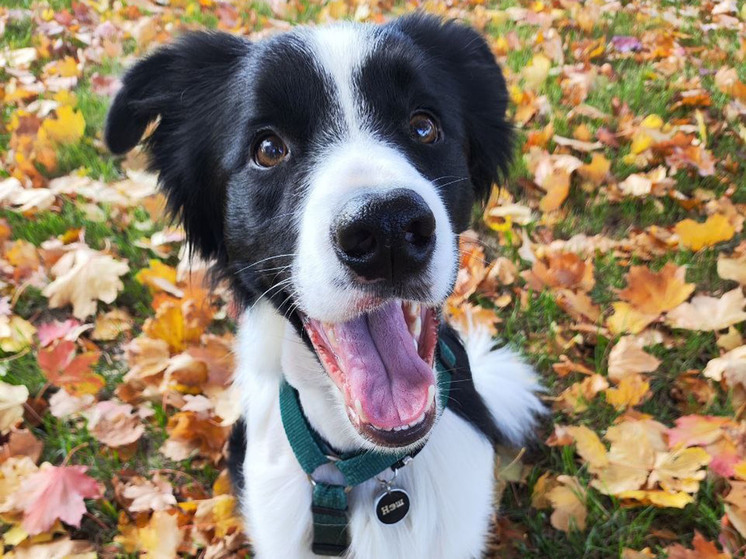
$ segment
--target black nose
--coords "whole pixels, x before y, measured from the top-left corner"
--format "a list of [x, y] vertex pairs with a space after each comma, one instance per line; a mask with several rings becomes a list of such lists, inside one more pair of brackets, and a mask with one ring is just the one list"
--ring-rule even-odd
[[402, 188], [392, 190], [382, 194], [367, 193], [354, 198], [345, 204], [332, 226], [332, 238], [339, 260], [359, 276], [369, 281], [382, 280], [397, 282], [422, 271], [430, 259], [435, 245], [435, 219], [424, 199], [414, 191]]

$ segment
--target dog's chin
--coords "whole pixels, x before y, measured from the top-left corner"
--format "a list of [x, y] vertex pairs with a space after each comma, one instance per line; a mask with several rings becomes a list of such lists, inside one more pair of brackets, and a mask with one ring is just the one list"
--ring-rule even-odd
[[386, 449], [414, 448], [424, 441], [435, 423], [437, 407], [437, 380], [434, 368], [434, 359], [438, 333], [436, 310], [415, 302], [390, 299], [382, 301], [344, 322], [326, 323], [301, 314], [302, 322], [321, 363], [343, 397], [350, 422], [360, 436], [370, 444]]

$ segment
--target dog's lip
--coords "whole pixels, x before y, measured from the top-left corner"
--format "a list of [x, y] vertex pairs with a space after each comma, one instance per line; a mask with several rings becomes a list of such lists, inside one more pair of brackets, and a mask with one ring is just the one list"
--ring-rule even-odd
[[[436, 418], [436, 381], [433, 367], [435, 348], [437, 341], [437, 316], [435, 310], [417, 302], [394, 300], [383, 301], [370, 298], [365, 305], [369, 310], [348, 321], [332, 324], [320, 322], [299, 311], [299, 315], [319, 359], [344, 398], [350, 423], [362, 436], [380, 446], [401, 447], [416, 443], [428, 433]], [[379, 345], [388, 348], [385, 353], [378, 351]]]

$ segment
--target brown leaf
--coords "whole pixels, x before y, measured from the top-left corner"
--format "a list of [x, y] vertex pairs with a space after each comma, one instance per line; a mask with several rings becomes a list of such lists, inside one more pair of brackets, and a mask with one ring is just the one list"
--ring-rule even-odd
[[669, 262], [658, 272], [652, 272], [647, 266], [632, 266], [627, 275], [627, 287], [618, 294], [623, 300], [628, 302], [641, 312], [652, 315], [657, 315], [675, 308], [688, 299], [694, 290], [696, 285], [687, 283], [685, 279], [686, 267], [677, 267], [674, 263]]

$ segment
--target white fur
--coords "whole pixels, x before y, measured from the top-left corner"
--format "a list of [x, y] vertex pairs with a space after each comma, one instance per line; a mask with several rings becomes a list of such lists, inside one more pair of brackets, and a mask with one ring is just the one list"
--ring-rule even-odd
[[[259, 303], [242, 318], [237, 347], [239, 363], [236, 381], [244, 408], [248, 442], [244, 471], [246, 489], [241, 498], [247, 525], [258, 559], [311, 559], [311, 488], [286, 439], [279, 412], [278, 387], [284, 375], [300, 392], [304, 410], [312, 426], [334, 446], [355, 444], [348, 432], [354, 431], [336, 401], [335, 388], [300, 339], [269, 304]], [[447, 409], [434, 427], [423, 451], [399, 473], [396, 484], [411, 495], [412, 507], [405, 521], [389, 526], [377, 522], [372, 503], [382, 487], [373, 479], [353, 489], [349, 495], [351, 543], [347, 559], [473, 559], [481, 556], [493, 507], [494, 453], [488, 441], [469, 424]], [[534, 426], [534, 416], [542, 407], [532, 390], [539, 388], [533, 373], [507, 350], [489, 351], [489, 336], [479, 331], [466, 341], [475, 382], [500, 427], [517, 442]], [[320, 480], [339, 483], [343, 480], [333, 466], [324, 466], [314, 475]]]
[[367, 296], [348, 281], [348, 273], [337, 258], [331, 243], [330, 229], [333, 221], [347, 201], [363, 192], [383, 192], [397, 188], [411, 189], [424, 199], [434, 216], [436, 243], [425, 281], [431, 286], [428, 299], [421, 301], [435, 305], [443, 301], [451, 289], [458, 263], [456, 238], [444, 204], [434, 185], [420, 174], [406, 157], [395, 147], [377, 138], [374, 130], [370, 130], [363, 99], [353, 86], [353, 77], [377, 44], [369, 26], [345, 24], [303, 31], [310, 34], [314, 60], [333, 83], [336, 101], [342, 113], [339, 124], [343, 131], [342, 137], [332, 139], [318, 149], [307, 186], [307, 194], [300, 224], [299, 243], [293, 265], [293, 287], [300, 309], [316, 319], [329, 322], [342, 322], [360, 313]]

